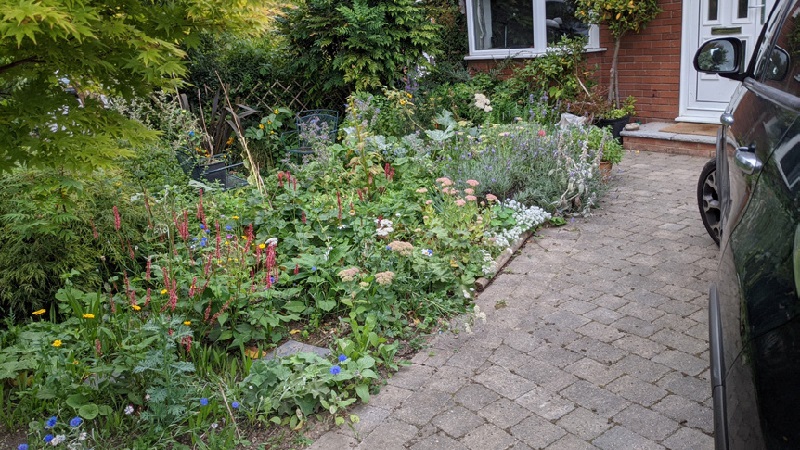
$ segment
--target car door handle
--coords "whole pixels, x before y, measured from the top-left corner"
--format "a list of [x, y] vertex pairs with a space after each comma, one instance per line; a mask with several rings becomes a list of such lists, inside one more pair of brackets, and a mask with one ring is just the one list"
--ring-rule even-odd
[[742, 172], [748, 175], [751, 175], [759, 173], [763, 167], [763, 164], [755, 153], [755, 149], [751, 146], [749, 147], [740, 147], [736, 149], [734, 157], [736, 164]]

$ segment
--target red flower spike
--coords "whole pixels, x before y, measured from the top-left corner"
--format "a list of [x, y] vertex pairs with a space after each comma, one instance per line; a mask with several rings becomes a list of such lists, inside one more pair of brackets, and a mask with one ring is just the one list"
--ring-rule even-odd
[[294, 269], [294, 275], [295, 275], [299, 274], [300, 270], [299, 266], [297, 263]]

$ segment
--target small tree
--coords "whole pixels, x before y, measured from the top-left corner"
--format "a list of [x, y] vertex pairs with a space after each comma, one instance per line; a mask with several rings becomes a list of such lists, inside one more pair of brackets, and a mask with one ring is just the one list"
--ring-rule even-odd
[[303, 0], [297, 8], [288, 8], [281, 29], [288, 39], [295, 69], [300, 76], [317, 84], [316, 95], [329, 95], [334, 92], [343, 91], [347, 95], [354, 90], [369, 90], [392, 84], [403, 76], [403, 70], [427, 63], [425, 55], [436, 56], [439, 25], [432, 22], [426, 3], [413, 0]]
[[148, 93], [155, 88], [177, 87], [186, 72], [185, 49], [198, 44], [201, 33], [227, 30], [253, 31], [259, 29], [266, 0], [175, 0], [166, 2], [138, 0], [44, 0], [30, 1], [0, 0], [0, 143], [0, 174], [18, 166], [37, 167], [57, 167], [70, 172], [85, 172], [109, 164], [120, 155], [129, 154], [130, 143], [154, 136], [153, 132], [103, 105], [103, 97], [131, 97]]
[[586, 23], [597, 24], [605, 23], [614, 39], [614, 47], [608, 98], [615, 108], [619, 108], [618, 57], [622, 38], [629, 32], [638, 33], [642, 29], [662, 11], [656, 0], [575, 0], [576, 11], [575, 16]]

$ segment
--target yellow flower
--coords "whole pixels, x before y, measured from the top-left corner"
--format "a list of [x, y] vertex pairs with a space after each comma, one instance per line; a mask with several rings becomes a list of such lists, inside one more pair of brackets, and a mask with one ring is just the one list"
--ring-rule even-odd
[[62, 341], [60, 339], [56, 339], [52, 344], [52, 346], [57, 347], [57, 348], [61, 346], [62, 345]]
[[247, 236], [242, 236], [240, 237], [244, 240], [247, 240]]
[[235, 138], [231, 137], [226, 141], [226, 145], [230, 146], [231, 145], [233, 144], [234, 140], [234, 139]]
[[274, 112], [274, 114], [279, 114], [279, 110], [277, 109], [275, 109]]
[[265, 126], [262, 122], [260, 125], [259, 123], [259, 128], [263, 130], [265, 127]]
[[272, 121], [269, 121], [268, 119], [267, 124], [272, 124]]
[[86, 319], [94, 319], [95, 317], [95, 315], [90, 313], [85, 313], [87, 314], [83, 314], [83, 318]]
[[189, 320], [185, 321], [182, 323], [186, 326], [190, 326], [191, 325], [191, 321], [187, 321]]
[[74, 365], [78, 365], [79, 363], [79, 361], [77, 360], [73, 360], [72, 364]]
[[167, 289], [163, 289], [159, 292], [163, 295], [165, 295], [168, 291]]
[[234, 215], [233, 217], [232, 215], [232, 219], [237, 220], [239, 219], [239, 216]]
[[409, 99], [412, 98], [412, 94], [407, 92], [406, 95]]
[[137, 305], [132, 305], [132, 309], [135, 311], [139, 311], [141, 310], [141, 306]]
[[40, 315], [45, 314], [46, 310], [44, 309], [40, 309], [38, 310], [33, 312], [32, 315]]
[[266, 244], [262, 243], [258, 245], [259, 249], [263, 249], [262, 250], [266, 248]]

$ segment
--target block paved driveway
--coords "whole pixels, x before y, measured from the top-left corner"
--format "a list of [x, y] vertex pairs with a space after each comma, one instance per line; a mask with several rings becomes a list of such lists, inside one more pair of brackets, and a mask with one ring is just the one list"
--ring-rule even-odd
[[487, 315], [487, 323], [473, 326], [473, 334], [441, 334], [412, 359], [413, 364], [400, 370], [370, 402], [355, 409], [361, 420], [353, 429], [343, 426], [320, 436], [311, 449], [588, 449], [711, 449], [713, 425], [709, 381], [707, 329], [707, 291], [716, 269], [717, 248], [704, 231], [696, 206], [695, 186], [704, 158], [643, 152], [629, 153], [616, 169], [607, 195], [592, 217], [577, 220], [563, 227], [543, 230], [528, 242], [476, 302]]

